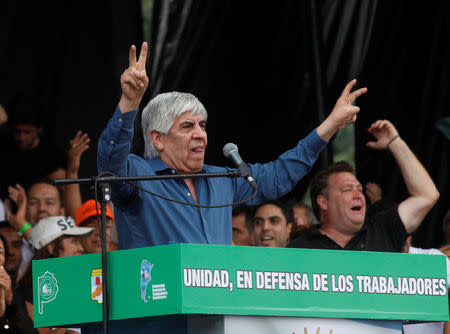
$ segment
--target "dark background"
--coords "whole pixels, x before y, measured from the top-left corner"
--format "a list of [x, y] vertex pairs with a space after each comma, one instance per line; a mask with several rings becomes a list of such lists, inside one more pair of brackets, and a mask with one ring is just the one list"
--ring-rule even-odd
[[[246, 162], [264, 162], [272, 160], [314, 129], [329, 112], [346, 83], [357, 76], [360, 87], [367, 86], [370, 91], [356, 103], [362, 108], [355, 129], [356, 161], [357, 175], [361, 182], [373, 181], [381, 184], [388, 200], [401, 201], [407, 194], [400, 174], [391, 156], [385, 152], [375, 152], [365, 148], [368, 126], [377, 119], [390, 119], [430, 173], [442, 195], [420, 228], [414, 244], [421, 247], [439, 247], [442, 243], [441, 222], [450, 202], [449, 157], [449, 140], [434, 127], [437, 120], [450, 115], [449, 68], [450, 25], [446, 17], [450, 9], [449, 1], [326, 1], [322, 0], [262, 1], [155, 0], [151, 30], [149, 74], [152, 81], [143, 102], [161, 92], [173, 90], [191, 92], [201, 100], [209, 112], [208, 128], [209, 144], [206, 162], [210, 164], [230, 164], [222, 156], [222, 146], [228, 142], [235, 142]], [[141, 1], [66, 1], [22, 2], [7, 0], [0, 3], [0, 104], [29, 92], [35, 94], [36, 104], [44, 106], [47, 133], [56, 144], [65, 148], [78, 129], [86, 131], [92, 139], [91, 148], [83, 155], [80, 177], [96, 175], [96, 142], [120, 97], [119, 76], [128, 64], [128, 50], [131, 44], [140, 44], [149, 31], [143, 31]], [[313, 169], [287, 197], [303, 198], [311, 174], [332, 161], [332, 145], [328, 145]], [[133, 151], [142, 152], [141, 131], [137, 128]]]

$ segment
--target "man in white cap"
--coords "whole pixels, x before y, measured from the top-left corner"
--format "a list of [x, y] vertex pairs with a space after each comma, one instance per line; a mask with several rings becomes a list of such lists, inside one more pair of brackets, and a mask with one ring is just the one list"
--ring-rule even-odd
[[42, 219], [34, 226], [30, 235], [30, 241], [37, 252], [46, 246], [48, 252], [54, 257], [58, 257], [80, 255], [84, 253], [84, 250], [79, 237], [86, 236], [92, 233], [93, 228], [89, 227], [77, 227], [74, 221], [71, 217], [59, 216], [53, 216]]
[[[71, 217], [59, 216], [51, 216], [39, 220], [37, 224], [33, 226], [29, 240], [35, 251], [32, 260], [37, 260], [51, 258], [80, 255], [85, 252], [80, 241], [82, 237], [87, 236], [92, 233], [93, 228], [87, 227], [77, 227], [74, 221]], [[17, 284], [17, 288], [15, 291], [15, 305], [23, 315], [20, 320], [20, 328], [33, 328], [33, 311], [34, 313], [32, 282], [32, 267], [29, 266], [23, 276]], [[63, 332], [69, 334], [75, 334], [80, 332], [80, 328], [68, 328]], [[14, 325], [19, 326], [16, 322]]]

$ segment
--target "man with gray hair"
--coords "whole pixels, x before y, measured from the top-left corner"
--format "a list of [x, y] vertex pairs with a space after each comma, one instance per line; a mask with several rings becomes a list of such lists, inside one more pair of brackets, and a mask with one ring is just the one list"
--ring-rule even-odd
[[[201, 102], [191, 94], [174, 92], [161, 94], [152, 99], [142, 112], [142, 127], [146, 147], [144, 158], [130, 153], [134, 122], [142, 98], [149, 82], [145, 68], [148, 44], [144, 42], [138, 59], [136, 59], [136, 46], [130, 46], [129, 66], [121, 76], [122, 96], [114, 114], [100, 137], [98, 145], [98, 172], [108, 172], [121, 176], [166, 175], [228, 172], [229, 168], [219, 167], [203, 164], [208, 140], [206, 130], [207, 112]], [[223, 205], [244, 201], [252, 196], [254, 189], [242, 178], [190, 178], [182, 180], [136, 181], [139, 188], [127, 183], [120, 183], [112, 185], [112, 200], [114, 204], [119, 240], [119, 249], [125, 249], [177, 243], [215, 244], [232, 245], [232, 229], [231, 225], [232, 207]], [[273, 163], [248, 165], [258, 187], [258, 193], [247, 205], [256, 205], [280, 197], [290, 191], [310, 169], [322, 149], [338, 130], [355, 121], [359, 108], [351, 104], [355, 99], [366, 92], [366, 87], [351, 92], [357, 80], [352, 80], [346, 86], [329, 116], [294, 148], [284, 153]], [[183, 333], [186, 328], [186, 318], [178, 318], [170, 321], [152, 322], [130, 330], [130, 324], [115, 323], [112, 332], [154, 333], [159, 329], [159, 333]], [[153, 193], [174, 201], [154, 196], [140, 189], [150, 189]]]
[[[206, 127], [207, 113], [201, 102], [192, 94], [175, 92], [161, 94], [152, 99], [144, 109], [142, 115], [142, 128], [146, 147], [144, 158], [129, 153], [133, 134], [133, 126], [139, 104], [148, 84], [148, 80], [145, 69], [147, 45], [144, 41], [138, 61], [136, 57], [136, 46], [130, 47], [129, 66], [121, 76], [122, 96], [114, 114], [100, 138], [98, 146], [98, 172], [108, 172], [122, 176], [163, 175], [226, 172], [228, 168], [205, 165], [204, 161], [207, 139]], [[112, 197], [115, 206], [120, 249], [124, 249], [176, 243], [219, 244], [230, 245], [232, 241], [231, 219], [232, 206], [210, 209], [195, 205], [213, 206], [242, 201], [252, 196], [253, 190], [243, 178], [193, 178], [184, 180], [138, 181], [139, 186], [159, 195], [181, 202], [186, 202], [192, 205], [184, 205], [153, 196], [127, 183], [113, 184]], [[325, 121], [292, 149], [284, 153], [273, 163], [248, 165], [259, 189], [258, 194], [246, 204], [255, 205], [278, 198], [291, 190], [308, 171], [327, 142], [338, 130], [355, 121], [359, 108], [351, 104], [355, 99], [366, 92], [365, 88], [350, 92], [357, 80], [352, 80], [345, 88], [332, 111]]]

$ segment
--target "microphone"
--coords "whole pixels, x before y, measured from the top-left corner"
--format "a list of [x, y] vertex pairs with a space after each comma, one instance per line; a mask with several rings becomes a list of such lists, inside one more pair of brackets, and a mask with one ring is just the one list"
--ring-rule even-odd
[[239, 175], [246, 179], [252, 187], [256, 190], [257, 186], [255, 181], [251, 174], [251, 172], [249, 168], [246, 163], [245, 164], [238, 152], [238, 146], [232, 143], [227, 143], [223, 148], [223, 153], [225, 157], [230, 159], [236, 167], [238, 171]]

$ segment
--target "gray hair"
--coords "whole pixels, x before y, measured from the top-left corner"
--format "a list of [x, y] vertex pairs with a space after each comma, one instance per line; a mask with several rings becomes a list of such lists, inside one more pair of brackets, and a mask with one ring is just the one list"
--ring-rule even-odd
[[207, 120], [207, 112], [203, 104], [193, 95], [188, 93], [172, 92], [157, 95], [151, 100], [144, 109], [142, 113], [141, 125], [145, 143], [145, 147], [144, 158], [152, 158], [159, 157], [160, 153], [158, 149], [153, 144], [149, 136], [150, 132], [154, 130], [167, 135], [174, 123], [177, 117], [178, 117], [185, 112], [190, 111], [194, 114], [199, 114], [203, 116], [205, 121]]

